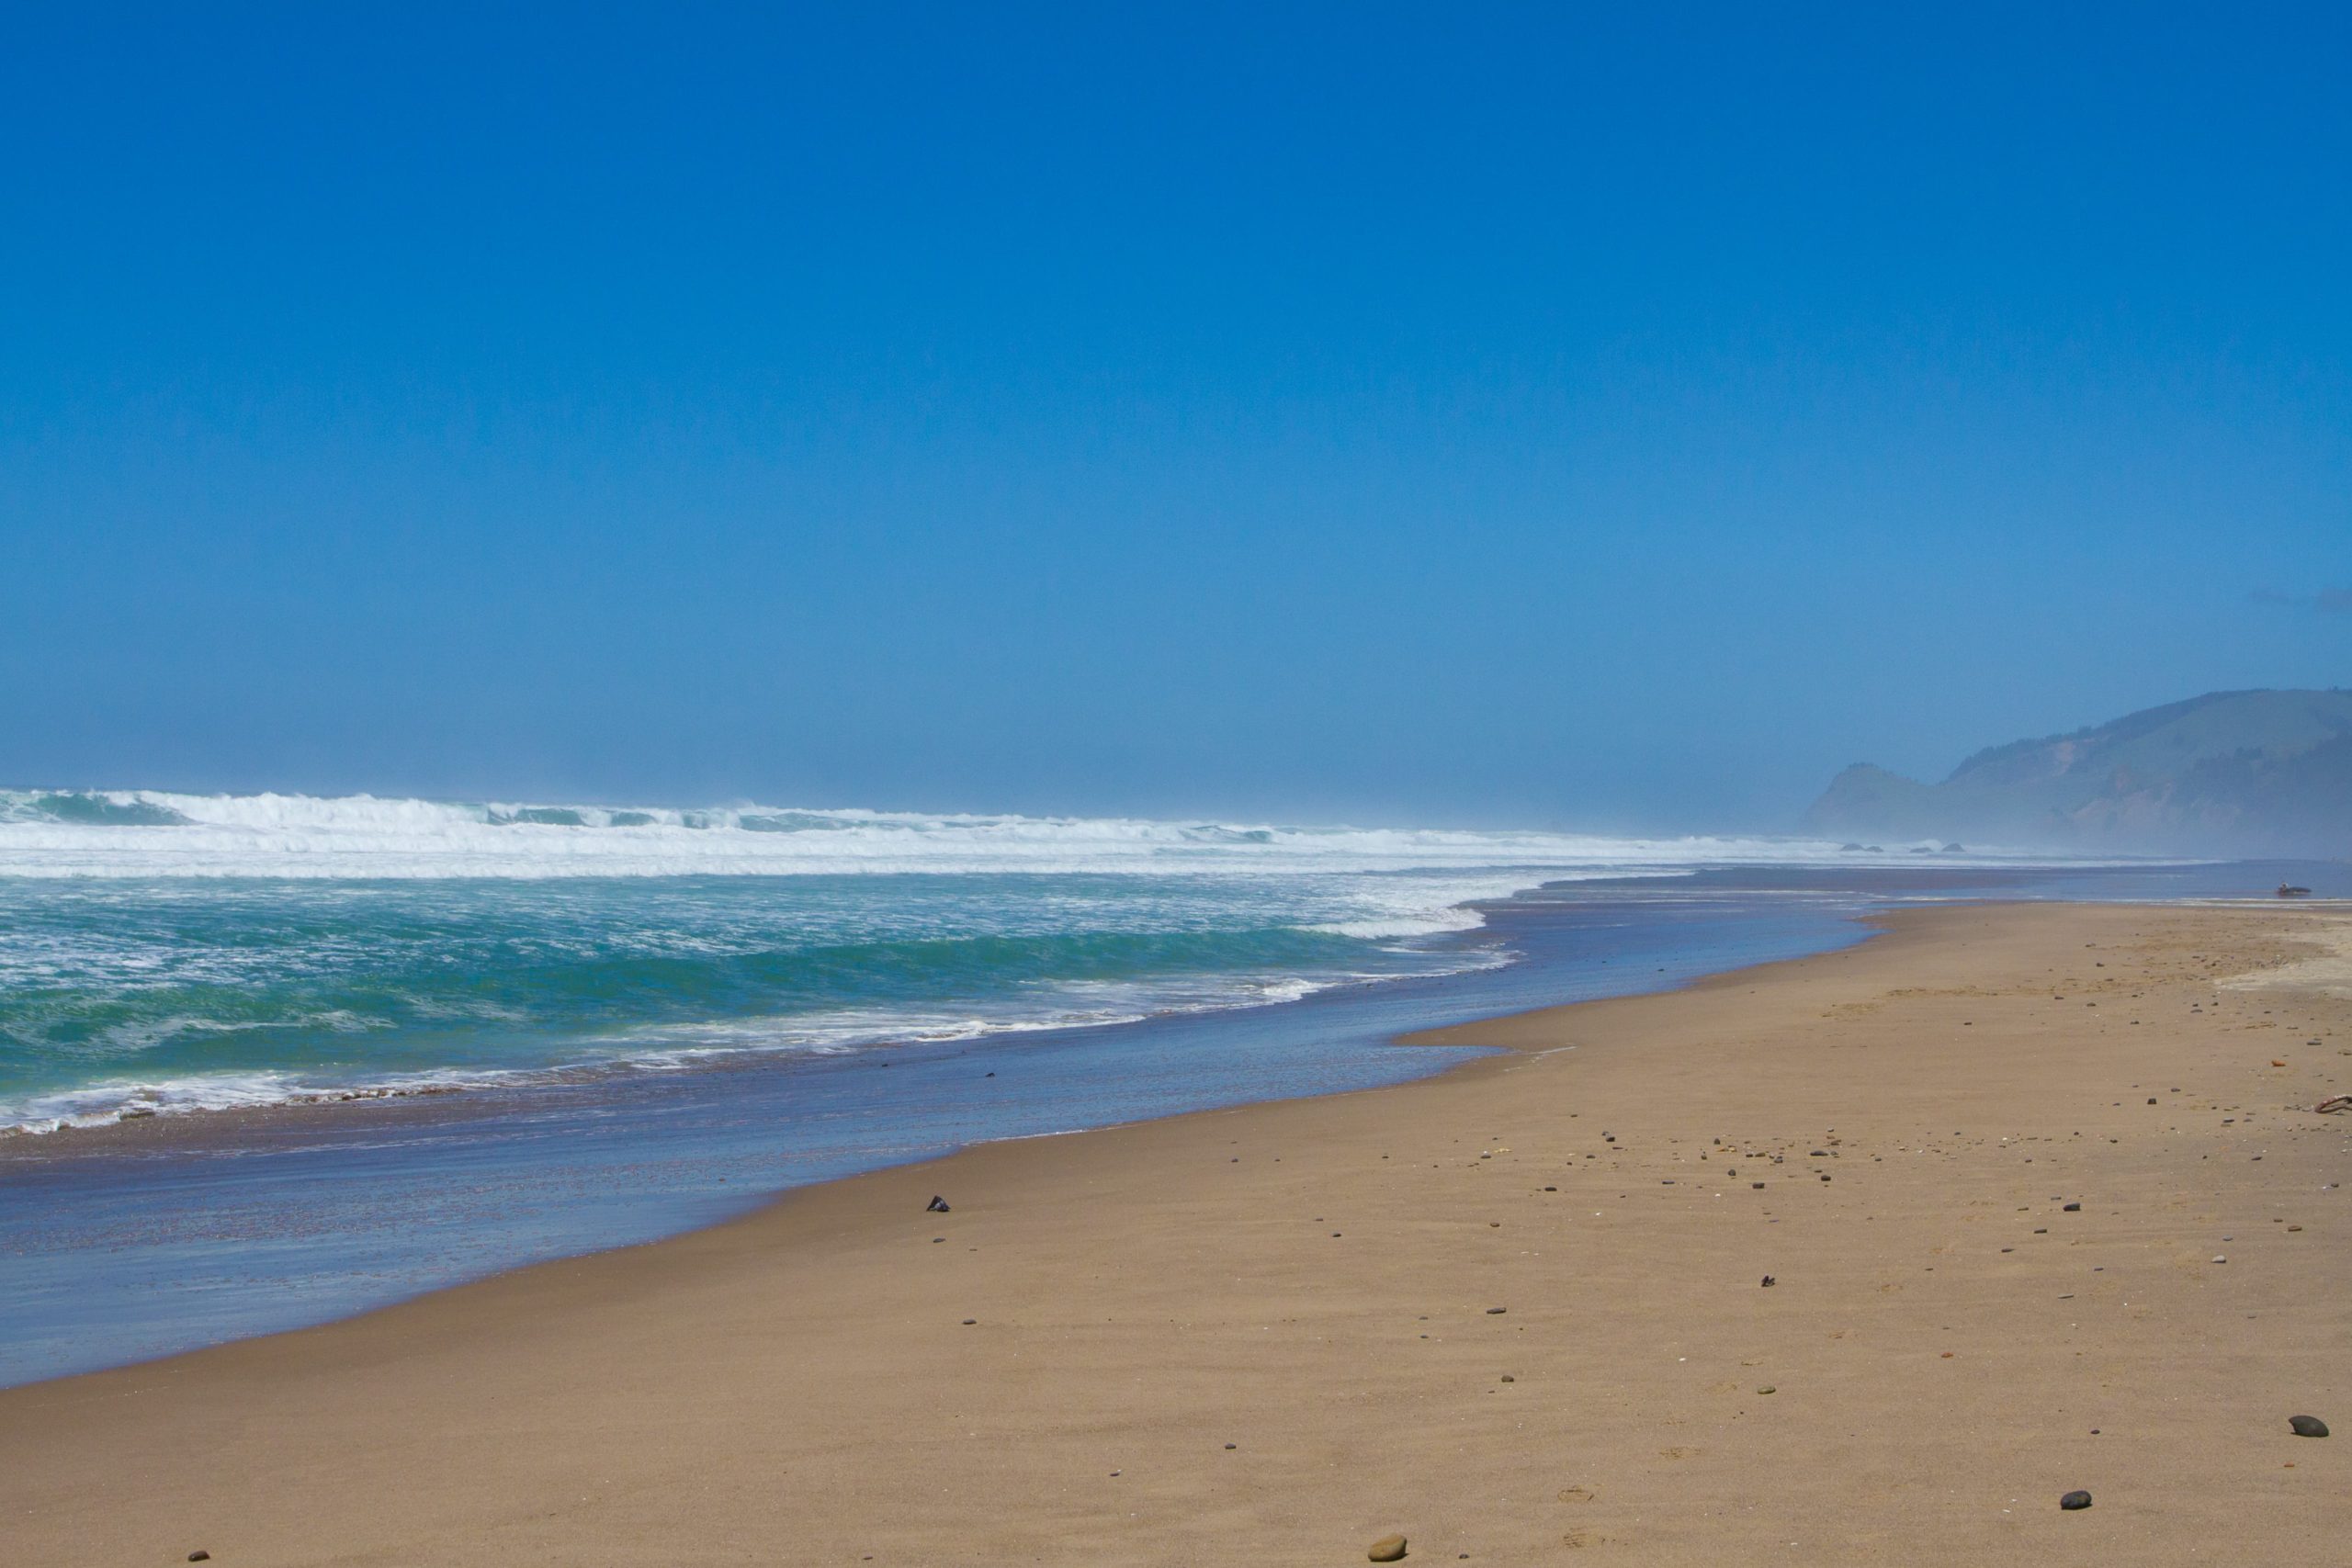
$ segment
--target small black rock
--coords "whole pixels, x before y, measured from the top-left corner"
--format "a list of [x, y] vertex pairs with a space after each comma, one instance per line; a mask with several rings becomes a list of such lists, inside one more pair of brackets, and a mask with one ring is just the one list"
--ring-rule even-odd
[[192, 1562], [209, 1561], [210, 1554], [208, 1550], [198, 1549], [189, 1553], [186, 1561]]
[[934, 1195], [926, 1206], [926, 1212], [942, 1213], [951, 1212], [951, 1207], [942, 1196]]
[[2092, 1505], [2092, 1495], [2086, 1491], [2078, 1489], [2064, 1494], [2058, 1502], [2061, 1509], [2070, 1511], [2089, 1508]]
[[2082, 1206], [2079, 1202], [2069, 1202], [2063, 1205], [2063, 1212], [2079, 1212]]
[[1768, 1274], [1762, 1277], [1760, 1283], [1763, 1288], [1771, 1288], [1776, 1282], [1775, 1277]]
[[2290, 1427], [2296, 1436], [2310, 1438], [2324, 1438], [2329, 1436], [2329, 1429], [2325, 1422], [2317, 1417], [2306, 1415], [2299, 1415], [2290, 1417]]

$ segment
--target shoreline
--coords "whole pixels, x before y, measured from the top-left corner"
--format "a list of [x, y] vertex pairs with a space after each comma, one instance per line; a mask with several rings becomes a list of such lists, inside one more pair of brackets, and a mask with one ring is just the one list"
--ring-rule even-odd
[[[2063, 999], [2125, 977], [2068, 975], [2054, 1001], [2016, 986], [2037, 961], [2084, 968], [2073, 938], [2137, 941], [2132, 984], [2199, 989], [2195, 1011], [2294, 1008], [2321, 1039], [2352, 1021], [2343, 999], [2290, 985], [2225, 993], [2181, 955], [2226, 946], [2243, 970], [2278, 968], [2310, 927], [2342, 925], [2328, 908], [1951, 904], [1870, 917], [1885, 934], [1825, 954], [1713, 975], [1674, 989], [1453, 1024], [1395, 1043], [1504, 1047], [1402, 1084], [995, 1143], [779, 1194], [742, 1216], [668, 1239], [535, 1265], [320, 1326], [0, 1392], [0, 1501], [40, 1561], [134, 1561], [173, 1546], [241, 1562], [390, 1560], [423, 1541], [423, 1560], [757, 1560], [757, 1532], [782, 1528], [846, 1561], [1168, 1561], [1173, 1543], [1353, 1561], [1383, 1518], [1446, 1555], [1642, 1546], [1650, 1561], [1697, 1561], [1752, 1537], [1643, 1514], [1640, 1498], [1678, 1516], [1698, 1496], [1804, 1520], [1839, 1492], [1769, 1462], [1774, 1445], [1700, 1463], [1737, 1423], [1780, 1424], [1843, 1378], [1831, 1350], [1925, 1282], [1889, 1277], [1871, 1297], [1816, 1293], [1905, 1229], [1996, 1218], [1952, 1213], [1903, 1166], [1930, 1156], [1947, 1188], [1962, 1153], [2016, 1179], [2007, 1137], [2039, 1139], [2051, 1190], [2114, 1147], [2154, 1158], [2124, 1106], [2066, 1105], [2079, 1122], [2115, 1113], [2110, 1145], [2031, 1125], [2046, 1095], [2007, 1067], [2068, 1081], [2083, 1065], [2041, 1054], [2051, 1026], [2161, 1056], [2175, 1087], [2222, 1100], [2170, 1021], [2087, 1022]], [[1482, 1413], [1545, 1387], [1613, 1432], [1657, 1400], [1709, 1441], [1663, 1444], [1636, 1466], [1594, 1441], [1538, 1506], [1521, 1450], [1483, 1441]], [[2352, 1322], [2316, 1269], [2346, 1235], [2338, 1206], [2312, 1199], [2280, 1258], [2312, 1291], [2287, 1308], [2298, 1377], [2316, 1406], [2346, 1386], [2326, 1365]], [[2248, 1165], [2266, 1194], [2288, 1173], [2343, 1178], [2342, 1128], [2311, 1116]], [[1993, 1358], [2036, 1303], [1977, 1302], [1924, 1335]], [[2236, 1545], [2317, 1541], [2352, 1522], [2342, 1505], [2240, 1520]], [[1710, 1358], [1715, 1383], [1693, 1391], [1673, 1359], [1631, 1371], [1660, 1313], [1693, 1314], [1679, 1337]], [[1946, 1561], [2025, 1544], [1945, 1519], [1954, 1549], [1900, 1535], [1906, 1561]], [[1872, 1124], [1906, 1121], [1926, 1089], [1966, 1133], [1926, 1133], [1908, 1156]], [[1890, 1009], [1940, 1036], [1911, 1055], [1850, 1034]], [[1815, 1237], [1824, 1199], [1844, 1203], [1858, 1183], [1888, 1209]], [[1903, 1404], [1871, 1397], [1838, 1410], [1900, 1447]], [[140, 1501], [97, 1507], [110, 1453], [136, 1465]], [[714, 1472], [716, 1516], [663, 1494], [700, 1465]], [[2185, 1562], [2177, 1543], [2104, 1528], [2074, 1534]], [[2296, 1046], [2296, 1078], [2339, 1072], [2345, 1033], [2324, 1048]], [[1798, 1354], [1787, 1320], [1860, 1314]], [[2303, 1442], [2280, 1462], [2343, 1479], [2330, 1445]], [[363, 1474], [391, 1475], [406, 1506], [334, 1490]], [[1470, 1498], [1505, 1488], [1519, 1503], [1483, 1523], [1438, 1481]], [[1736, 1181], [1685, 1122], [1743, 1145]], [[895, 1461], [939, 1481], [952, 1505], [886, 1479]], [[1937, 1055], [1959, 1050], [1988, 1078], [1960, 1092]], [[1959, 1423], [1976, 1466], [2002, 1433], [1983, 1419]], [[775, 1407], [827, 1412], [842, 1429], [796, 1430]], [[1782, 1291], [1758, 1295], [1755, 1262], [1782, 1254]], [[1261, 1458], [1234, 1472], [1210, 1427]], [[921, 1188], [944, 1191], [950, 1213], [924, 1215]], [[1690, 1287], [1630, 1311], [1664, 1277]], [[1406, 1410], [1413, 1440], [1375, 1440]], [[2037, 1494], [2003, 1519], [2049, 1511]], [[1705, 1256], [1729, 1268], [1682, 1279]], [[1267, 1464], [1292, 1490], [1260, 1487]]]
[[[517, 1107], [613, 1091], [617, 1086], [695, 1075], [774, 1072], [899, 1053], [914, 1057], [944, 1049], [983, 1050], [1032, 1036], [1159, 1027], [1187, 1018], [1209, 1019], [1339, 998], [1371, 988], [1460, 981], [1497, 966], [1476, 962], [1432, 971], [1314, 980], [1303, 997], [1172, 1009], [1123, 1019], [986, 1028], [967, 1036], [862, 1042], [836, 1050], [751, 1046], [700, 1049], [676, 1061], [600, 1056], [517, 1067], [447, 1068], [452, 1074], [477, 1070], [477, 1081], [435, 1082], [433, 1069], [416, 1069], [413, 1081], [322, 1085], [274, 1100], [138, 1111], [86, 1122], [66, 1122], [51, 1127], [0, 1125], [0, 1173], [10, 1168], [128, 1151], [168, 1154], [206, 1152], [246, 1133], [316, 1128], [327, 1133], [384, 1125], [496, 1117]], [[1910, 866], [1830, 867], [1831, 873], [1882, 875], [1885, 891], [1896, 894], [1978, 885], [1996, 902], [2014, 898], [2031, 880], [2114, 873], [2112, 865], [2052, 862], [1926, 868], [1930, 880], [1919, 881]], [[1652, 874], [1634, 872], [1619, 876], [1533, 882], [1509, 895], [1468, 901], [1482, 913], [1478, 924], [1444, 933], [1468, 942], [1495, 933], [1495, 917], [1521, 916], [1555, 891], [1647, 881]], [[2227, 904], [2254, 898], [2248, 891], [2216, 891], [2164, 899], [2180, 907], [2214, 899]], [[2131, 869], [2159, 872], [2259, 863], [2151, 861]], [[1783, 875], [1822, 872], [1822, 867], [1782, 865], [1769, 868]], [[1839, 887], [1857, 896], [1872, 897], [1871, 884], [1859, 880]], [[1669, 874], [1702, 877], [1727, 868], [1701, 868]], [[2322, 897], [2312, 908], [2342, 901]]]
[[805, 1059], [771, 1057], [523, 1097], [501, 1094], [160, 1119], [0, 1146], [0, 1244], [16, 1288], [0, 1301], [0, 1385], [12, 1386], [331, 1321], [517, 1267], [672, 1236], [745, 1213], [778, 1191], [1013, 1136], [1138, 1122], [1200, 1109], [1313, 1096], [1426, 1076], [1447, 1063], [1386, 1043], [1409, 1031], [1569, 998], [1657, 988], [1727, 968], [1844, 945], [1869, 934], [1849, 917], [1879, 901], [1849, 882], [1784, 888], [1752, 874], [1693, 893], [1690, 878], [1590, 890], [1574, 883], [1494, 904], [1450, 973], [1345, 986], [1274, 1006], [1178, 1014], [1131, 1023]]
[[[831, 1061], [956, 1049], [985, 1049], [1034, 1035], [1163, 1026], [1172, 1021], [1250, 1012], [1380, 987], [1459, 981], [1498, 964], [1466, 962], [1424, 972], [1298, 977], [1303, 996], [1170, 1008], [1125, 1018], [1052, 1022], [1015, 1021], [977, 1029], [967, 1035], [857, 1040], [837, 1048], [811, 1049], [799, 1044], [695, 1047], [673, 1056], [609, 1054], [519, 1066], [420, 1067], [390, 1079], [315, 1084], [272, 1099], [215, 1104], [175, 1105], [49, 1126], [0, 1125], [0, 1171], [7, 1166], [123, 1149], [197, 1153], [244, 1130], [357, 1127], [373, 1118], [388, 1123], [440, 1117], [493, 1116], [514, 1105], [611, 1092], [621, 1085], [690, 1075], [783, 1070]], [[1857, 896], [1979, 886], [1991, 897], [2012, 897], [2037, 878], [2112, 874], [2118, 868], [2098, 863], [2020, 862], [2014, 864], [1829, 866], [1778, 864], [1764, 869], [1784, 877], [1829, 874], [1838, 889]], [[1743, 867], [1702, 867], [1534, 881], [1507, 895], [1476, 898], [1458, 907], [1479, 910], [1477, 922], [1426, 936], [1453, 938], [1470, 949], [1496, 933], [1495, 920], [1521, 917], [1557, 892], [1660, 881], [1686, 889], [1703, 888], [1707, 878]], [[2132, 868], [2145, 874], [2231, 863], [2154, 860]], [[105, 1084], [85, 1087], [151, 1092], [154, 1085]]]

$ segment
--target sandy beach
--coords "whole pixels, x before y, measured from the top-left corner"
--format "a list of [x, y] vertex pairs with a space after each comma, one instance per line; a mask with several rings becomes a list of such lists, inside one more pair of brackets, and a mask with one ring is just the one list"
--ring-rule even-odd
[[[1404, 1533], [1412, 1561], [1863, 1563], [2330, 1562], [2352, 1540], [2352, 1292], [2346, 1292], [2351, 1122], [2307, 1108], [2352, 1086], [2352, 917], [2325, 908], [2024, 905], [1913, 910], [1864, 946], [1641, 997], [1462, 1026], [1435, 1038], [1508, 1050], [1406, 1087], [999, 1145], [796, 1193], [739, 1222], [651, 1246], [535, 1268], [322, 1327], [0, 1393], [0, 1518], [15, 1561], [50, 1564], [223, 1563], [1360, 1563], [1375, 1538]], [[2294, 1414], [2332, 1421], [2333, 1438], [2294, 1437]]]

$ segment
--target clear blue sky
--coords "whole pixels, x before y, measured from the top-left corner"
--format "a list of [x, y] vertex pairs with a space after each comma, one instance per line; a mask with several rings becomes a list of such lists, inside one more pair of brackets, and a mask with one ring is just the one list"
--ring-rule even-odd
[[832, 7], [18, 7], [0, 74], [0, 782], [1645, 826], [1780, 826], [1850, 760], [1939, 775], [1973, 747], [2220, 687], [2352, 682], [2352, 26], [2343, 6], [1591, 7], [1136, 6]]

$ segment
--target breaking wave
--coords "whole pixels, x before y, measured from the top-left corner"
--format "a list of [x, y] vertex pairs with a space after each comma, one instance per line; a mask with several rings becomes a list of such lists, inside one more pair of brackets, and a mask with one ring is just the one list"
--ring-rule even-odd
[[1359, 872], [1515, 866], [1617, 871], [1735, 861], [1828, 859], [1838, 846], [1814, 840], [1708, 837], [1635, 839], [1542, 832], [1372, 829], [733, 806], [690, 807], [286, 795], [205, 795], [151, 790], [79, 791], [0, 790], [0, 875], [109, 877], [215, 876], [401, 878], [830, 874], [942, 873], [1126, 874]]

